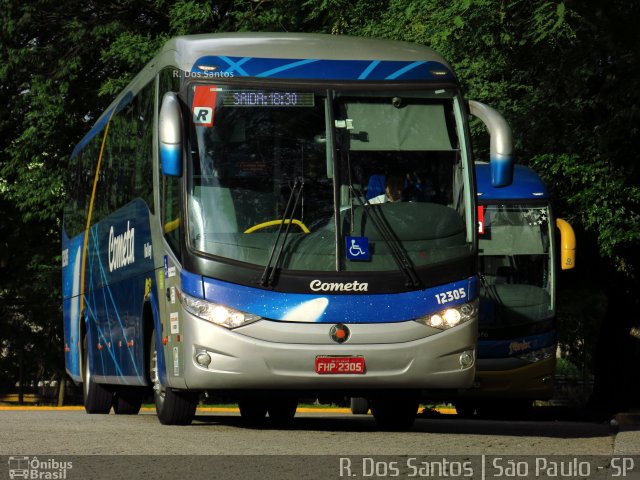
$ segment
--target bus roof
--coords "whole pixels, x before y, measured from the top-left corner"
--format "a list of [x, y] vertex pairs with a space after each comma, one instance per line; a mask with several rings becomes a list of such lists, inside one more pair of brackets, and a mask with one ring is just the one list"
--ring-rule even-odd
[[180, 36], [168, 40], [158, 53], [114, 100], [75, 148], [72, 157], [80, 151], [96, 133], [104, 128], [113, 111], [121, 108], [164, 68], [173, 67], [189, 74], [192, 78], [228, 80], [234, 78], [292, 79], [314, 81], [417, 81], [456, 84], [457, 80], [449, 64], [435, 51], [422, 45], [398, 41], [337, 35], [298, 33], [266, 33], [246, 32], [242, 33], [208, 34]]
[[351, 60], [417, 62], [438, 62], [451, 72], [451, 68], [443, 58], [430, 48], [412, 43], [398, 41], [337, 35], [298, 33], [263, 33], [247, 32], [245, 33], [191, 35], [176, 37], [168, 41], [160, 52], [159, 56], [166, 52], [176, 51], [176, 66], [185, 71], [191, 71], [196, 62], [203, 57], [209, 56], [228, 57], [238, 57], [244, 59], [257, 58], [321, 60]]
[[518, 200], [549, 199], [549, 194], [548, 190], [536, 172], [527, 166], [521, 165], [514, 165], [513, 183], [505, 187], [493, 187], [491, 183], [491, 177], [490, 164], [486, 163], [476, 162], [475, 168], [477, 184], [478, 200], [485, 203], [494, 200]]

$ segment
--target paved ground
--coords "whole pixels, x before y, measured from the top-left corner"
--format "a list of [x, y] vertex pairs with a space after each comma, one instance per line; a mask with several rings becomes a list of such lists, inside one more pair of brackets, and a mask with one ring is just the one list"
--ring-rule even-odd
[[[0, 479], [9, 477], [9, 466], [23, 459], [45, 463], [36, 473], [52, 475], [51, 464], [59, 470], [68, 461], [70, 467], [63, 476], [45, 478], [85, 479], [176, 478], [257, 479], [318, 479], [355, 477], [378, 478], [398, 478], [435, 477], [424, 465], [438, 464], [458, 478], [508, 478], [496, 475], [493, 460], [499, 458], [500, 465], [507, 466], [513, 461], [528, 462], [531, 470], [520, 478], [550, 478], [533, 474], [534, 462], [548, 457], [570, 462], [579, 457], [592, 463], [592, 474], [572, 477], [599, 480], [612, 476], [611, 458], [617, 455], [640, 455], [640, 431], [630, 418], [617, 418], [619, 425], [606, 421], [569, 421], [553, 419], [538, 419], [531, 421], [465, 420], [453, 415], [430, 413], [419, 418], [410, 432], [379, 432], [371, 415], [352, 415], [348, 409], [300, 409], [292, 425], [285, 429], [267, 425], [261, 428], [250, 428], [243, 424], [236, 408], [200, 409], [192, 425], [183, 427], [160, 426], [153, 409], [146, 409], [138, 416], [86, 415], [81, 407], [53, 408], [0, 408]], [[636, 475], [623, 478], [636, 480], [640, 478], [640, 456], [632, 459], [637, 467]]]
[[78, 408], [56, 409], [0, 410], [0, 454], [9, 455], [24, 453], [75, 454], [133, 454], [148, 455], [160, 452], [177, 455], [198, 453], [213, 454], [305, 455], [310, 454], [339, 455], [347, 452], [354, 455], [461, 454], [558, 455], [611, 455], [615, 453], [640, 454], [639, 432], [623, 425], [619, 431], [606, 422], [464, 420], [452, 415], [441, 415], [436, 418], [419, 418], [410, 432], [379, 432], [371, 415], [352, 416], [348, 410], [300, 410], [289, 429], [245, 427], [235, 409], [200, 409], [192, 427], [170, 427], [159, 425], [153, 409], [147, 409], [139, 416], [88, 415]]

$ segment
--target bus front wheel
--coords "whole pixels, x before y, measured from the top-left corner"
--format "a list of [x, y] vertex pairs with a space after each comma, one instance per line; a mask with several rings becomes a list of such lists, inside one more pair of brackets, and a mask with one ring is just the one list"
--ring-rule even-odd
[[267, 399], [267, 410], [271, 422], [277, 426], [286, 426], [292, 422], [297, 410], [298, 402], [298, 398], [294, 396], [280, 395], [276, 395]]
[[151, 338], [150, 353], [150, 378], [153, 389], [157, 415], [160, 422], [165, 425], [189, 425], [195, 416], [195, 413], [198, 401], [198, 394], [193, 392], [186, 392], [172, 389], [161, 384], [158, 361], [159, 356], [156, 345], [156, 334], [154, 330]]
[[255, 397], [251, 397], [249, 398], [244, 398], [238, 401], [238, 405], [243, 422], [244, 422], [250, 425], [258, 425], [263, 422], [267, 413], [267, 406], [264, 401]]
[[377, 425], [382, 430], [392, 431], [395, 430], [401, 431], [410, 429], [415, 421], [419, 404], [419, 396], [409, 393], [404, 395], [400, 394], [397, 396], [383, 396], [372, 399], [371, 410]]
[[96, 383], [93, 378], [89, 364], [88, 341], [86, 335], [83, 344], [84, 347], [83, 352], [83, 401], [86, 412], [90, 414], [108, 414], [111, 408], [113, 399], [113, 393], [104, 385]]
[[350, 397], [350, 406], [352, 414], [359, 415], [366, 415], [369, 410], [369, 402], [366, 398], [360, 397]]
[[476, 407], [475, 402], [463, 400], [455, 403], [455, 407], [457, 416], [464, 418], [471, 418], [475, 415]]

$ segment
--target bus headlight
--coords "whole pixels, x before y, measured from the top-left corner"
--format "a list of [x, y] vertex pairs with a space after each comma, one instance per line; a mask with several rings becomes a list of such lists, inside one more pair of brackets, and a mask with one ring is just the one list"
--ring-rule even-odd
[[477, 316], [479, 302], [476, 298], [474, 301], [453, 307], [451, 307], [429, 315], [415, 319], [418, 322], [428, 326], [442, 330], [445, 330], [456, 326], [473, 319]]
[[181, 297], [183, 306], [186, 311], [202, 319], [217, 325], [225, 327], [229, 329], [237, 328], [260, 320], [262, 317], [230, 308], [223, 305], [196, 298], [183, 293]]

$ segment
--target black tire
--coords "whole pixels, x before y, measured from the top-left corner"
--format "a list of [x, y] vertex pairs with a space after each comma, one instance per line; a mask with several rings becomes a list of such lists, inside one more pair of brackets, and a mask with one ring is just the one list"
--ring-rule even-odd
[[486, 401], [479, 405], [477, 410], [478, 416], [488, 419], [503, 420], [520, 420], [529, 419], [533, 413], [533, 401], [526, 399], [502, 399], [495, 401]]
[[533, 401], [528, 399], [517, 399], [510, 405], [509, 412], [511, 418], [527, 420], [533, 417], [534, 410]]
[[361, 415], [367, 414], [369, 410], [369, 403], [367, 399], [362, 397], [351, 397], [350, 402], [350, 406], [352, 414]]
[[83, 342], [84, 349], [83, 350], [83, 401], [86, 412], [90, 414], [108, 414], [111, 409], [113, 398], [113, 392], [106, 386], [101, 384], [95, 383], [91, 374], [88, 355], [88, 341], [86, 335]]
[[140, 389], [130, 388], [132, 389], [122, 389], [116, 390], [113, 399], [113, 404], [114, 412], [119, 415], [137, 415], [140, 410], [144, 396], [144, 392]]
[[296, 413], [298, 402], [297, 397], [283, 396], [277, 395], [267, 400], [267, 409], [269, 417], [272, 423], [278, 426], [285, 426], [291, 423]]
[[474, 416], [476, 409], [475, 403], [468, 401], [462, 401], [455, 403], [456, 413], [458, 417], [465, 418], [471, 418]]
[[190, 425], [195, 415], [196, 409], [198, 402], [198, 394], [193, 392], [186, 392], [165, 387], [161, 384], [159, 375], [157, 362], [158, 354], [156, 346], [156, 333], [154, 331], [151, 337], [149, 352], [150, 352], [149, 371], [153, 392], [157, 415], [161, 424], [166, 425]]
[[267, 405], [262, 401], [256, 398], [247, 398], [239, 401], [238, 405], [243, 422], [250, 425], [258, 425], [264, 422], [267, 412]]
[[404, 394], [400, 392], [395, 396], [385, 396], [372, 399], [371, 410], [379, 429], [389, 431], [405, 431], [410, 429], [415, 421], [419, 404], [419, 399], [417, 395], [413, 394]]
[[479, 403], [476, 410], [478, 417], [485, 419], [494, 419], [496, 420], [509, 418], [508, 417], [506, 410], [501, 404], [502, 402], [498, 404], [493, 403], [489, 401], [484, 401]]

